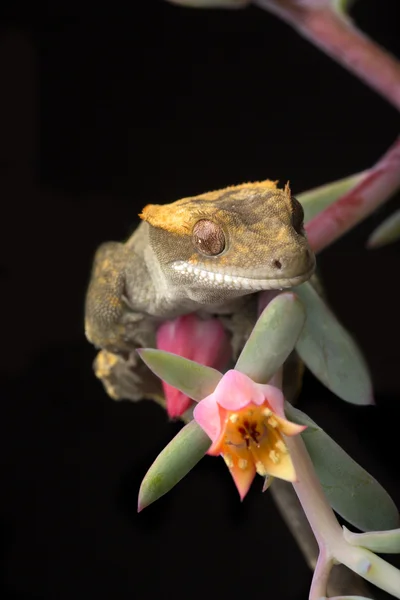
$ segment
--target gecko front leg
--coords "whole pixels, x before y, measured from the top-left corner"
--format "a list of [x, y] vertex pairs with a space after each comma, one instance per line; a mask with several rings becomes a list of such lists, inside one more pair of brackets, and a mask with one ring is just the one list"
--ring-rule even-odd
[[127, 361], [122, 357], [102, 349], [97, 355], [93, 365], [95, 374], [101, 381], [108, 395], [115, 400], [125, 400], [137, 401], [143, 399], [152, 399], [164, 405], [165, 404], [161, 381], [150, 371], [136, 353], [132, 353]]
[[155, 345], [155, 322], [143, 313], [135, 311], [126, 295], [126, 281], [125, 268], [129, 259], [131, 272], [135, 258], [134, 253], [121, 243], [109, 242], [102, 245], [96, 252], [92, 274], [86, 298], [85, 315], [85, 336], [97, 347], [102, 349], [98, 354], [94, 362], [94, 370], [96, 375], [102, 382], [108, 394], [115, 399], [139, 400], [143, 398], [162, 398], [162, 389], [159, 380], [150, 373], [135, 351], [137, 347]]

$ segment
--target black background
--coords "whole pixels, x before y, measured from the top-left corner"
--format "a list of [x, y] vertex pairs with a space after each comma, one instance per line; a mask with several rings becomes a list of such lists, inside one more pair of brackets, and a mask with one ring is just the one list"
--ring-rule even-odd
[[[260, 494], [262, 482], [258, 479], [241, 505], [223, 461], [207, 457], [168, 495], [137, 516], [136, 505], [140, 481], [157, 454], [180, 428], [152, 403], [112, 402], [92, 373], [91, 364], [96, 353], [83, 336], [83, 301], [93, 254], [101, 241], [126, 238], [137, 224], [137, 214], [146, 203], [162, 203], [234, 183], [267, 178], [289, 180], [295, 193], [370, 167], [395, 139], [400, 125], [396, 110], [276, 18], [253, 7], [243, 11], [199, 11], [175, 7], [163, 1], [113, 2], [107, 7], [60, 3], [46, 15], [21, 10], [1, 19], [0, 28], [1, 376], [1, 507], [3, 596], [22, 600], [88, 598], [107, 599], [267, 597], [306, 600], [311, 575], [268, 494]], [[377, 406], [359, 408], [344, 404], [307, 374], [300, 405], [384, 485], [400, 506], [397, 405], [399, 401], [398, 306], [399, 244], [372, 252], [364, 249], [367, 236], [398, 204], [399, 196], [318, 258], [331, 305], [362, 346], [373, 373]], [[352, 13], [363, 30], [400, 57], [397, 1], [362, 0]]]

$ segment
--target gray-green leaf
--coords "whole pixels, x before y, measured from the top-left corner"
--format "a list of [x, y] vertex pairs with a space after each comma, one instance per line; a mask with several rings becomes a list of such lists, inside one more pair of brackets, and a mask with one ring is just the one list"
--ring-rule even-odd
[[315, 470], [327, 497], [333, 509], [350, 523], [362, 531], [374, 531], [394, 529], [399, 526], [399, 516], [396, 506], [389, 495], [377, 481], [355, 461], [309, 417], [301, 411], [286, 403], [285, 408], [286, 417], [296, 423], [308, 426], [306, 430], [301, 434], [314, 466]]
[[281, 293], [269, 303], [260, 316], [249, 338], [242, 351], [236, 364], [235, 369], [242, 372], [258, 383], [267, 383], [283, 364], [294, 348], [305, 321], [306, 316], [304, 307], [294, 293]]
[[308, 281], [294, 289], [306, 308], [307, 318], [296, 345], [296, 349], [304, 363], [325, 386], [342, 399], [353, 404], [364, 405], [373, 403], [372, 385], [368, 369], [364, 359], [357, 345], [350, 335], [340, 323]]
[[210, 439], [195, 421], [192, 421], [186, 425], [179, 432], [163, 450], [158, 456], [148, 471], [143, 480], [139, 491], [138, 512], [158, 499], [172, 489], [200, 460], [204, 456], [211, 444]]
[[343, 526], [343, 535], [347, 542], [355, 546], [361, 546], [377, 553], [400, 553], [400, 529], [395, 529], [387, 531], [376, 531], [359, 534], [351, 532], [347, 528]]
[[367, 242], [367, 247], [371, 249], [375, 249], [394, 242], [400, 239], [400, 210], [397, 210], [379, 225], [370, 236]]
[[175, 387], [194, 400], [199, 401], [212, 393], [222, 377], [221, 373], [214, 369], [166, 351], [149, 348], [138, 349], [139, 355], [145, 363], [156, 375], [169, 384]]

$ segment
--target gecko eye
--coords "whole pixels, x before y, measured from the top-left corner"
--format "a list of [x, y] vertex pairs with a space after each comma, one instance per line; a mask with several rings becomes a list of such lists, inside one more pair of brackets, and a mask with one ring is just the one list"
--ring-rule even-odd
[[217, 224], [208, 220], [199, 220], [195, 225], [193, 229], [193, 243], [197, 250], [203, 254], [209, 256], [216, 256], [222, 253], [225, 248], [225, 237], [222, 228]]
[[298, 234], [303, 234], [304, 217], [304, 213], [303, 208], [300, 202], [296, 198], [292, 196], [291, 199], [292, 223], [293, 227]]

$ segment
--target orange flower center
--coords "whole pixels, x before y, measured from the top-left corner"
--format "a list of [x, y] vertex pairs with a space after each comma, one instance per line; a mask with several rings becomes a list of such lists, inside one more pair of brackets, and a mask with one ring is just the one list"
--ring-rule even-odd
[[227, 412], [225, 417], [219, 450], [222, 454], [228, 467], [242, 470], [255, 469], [260, 475], [264, 476], [268, 473], [276, 473], [281, 464], [286, 472], [289, 458], [287, 448], [282, 436], [280, 418], [276, 416], [266, 404], [259, 406], [251, 404], [237, 412]]

